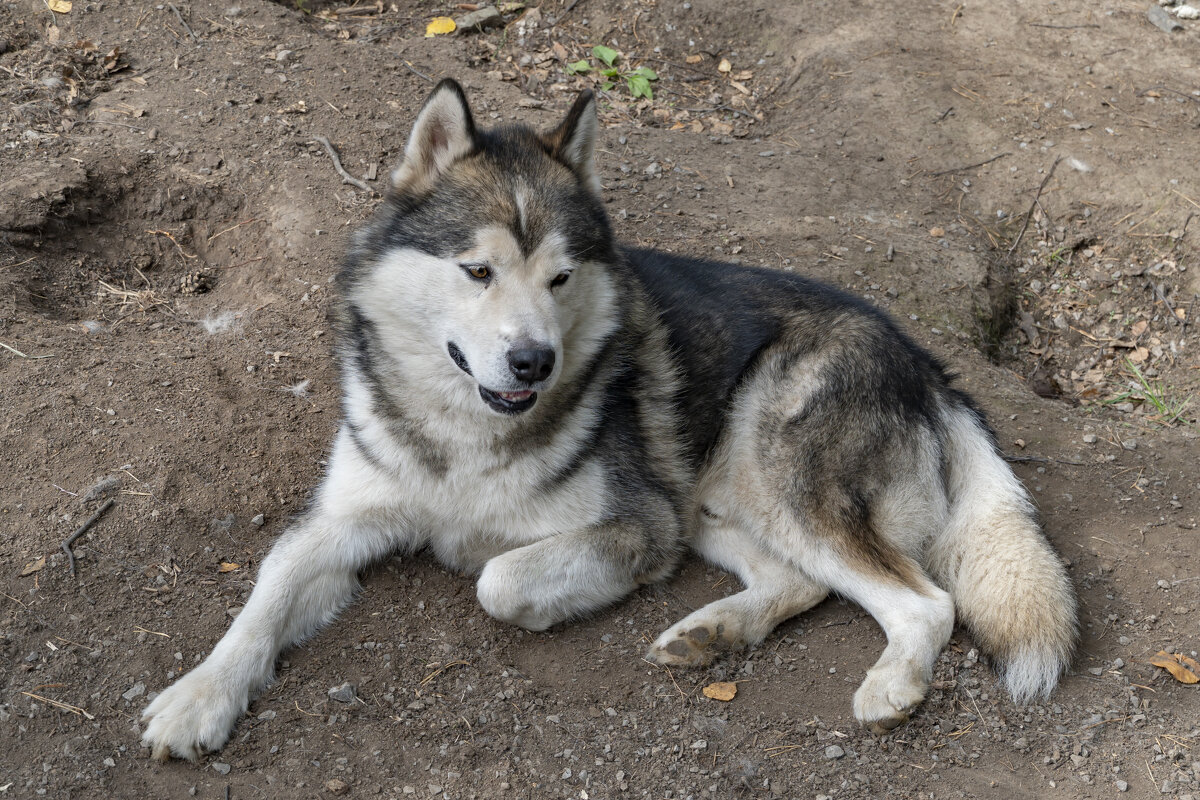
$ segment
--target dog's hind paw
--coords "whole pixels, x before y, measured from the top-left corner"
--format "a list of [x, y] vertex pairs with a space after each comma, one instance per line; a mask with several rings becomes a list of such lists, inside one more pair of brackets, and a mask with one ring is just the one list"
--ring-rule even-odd
[[150, 747], [152, 758], [164, 762], [172, 756], [197, 761], [203, 752], [218, 749], [225, 744], [234, 725], [248, 706], [248, 698], [244, 692], [241, 697], [231, 696], [205, 665], [201, 665], [166, 689], [153, 700], [142, 714], [142, 721], [148, 723], [141, 740], [144, 746]]
[[711, 662], [717, 650], [730, 648], [733, 644], [725, 640], [722, 635], [725, 631], [723, 625], [689, 624], [689, 620], [685, 619], [660, 635], [644, 657], [650, 662], [666, 666], [677, 666], [692, 667], [703, 666]]
[[908, 721], [913, 711], [924, 701], [927, 687], [926, 682], [919, 677], [919, 670], [903, 663], [877, 665], [868, 671], [866, 678], [854, 695], [853, 708], [856, 719], [871, 732], [880, 735], [886, 734]]

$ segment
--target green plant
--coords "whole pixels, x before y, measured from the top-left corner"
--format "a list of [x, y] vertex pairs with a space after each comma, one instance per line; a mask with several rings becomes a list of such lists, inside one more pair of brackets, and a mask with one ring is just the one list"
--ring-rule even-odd
[[1189, 425], [1188, 420], [1181, 420], [1182, 414], [1190, 405], [1192, 397], [1179, 398], [1171, 396], [1171, 390], [1161, 382], [1148, 380], [1137, 366], [1127, 357], [1123, 362], [1136, 381], [1136, 385], [1131, 385], [1131, 389], [1105, 401], [1107, 405], [1132, 400], [1139, 400], [1153, 407], [1158, 413], [1158, 421], [1165, 425], [1170, 425], [1177, 421], [1182, 421]]
[[[603, 66], [595, 68], [604, 79], [600, 88], [605, 91], [612, 90], [619, 80], [624, 80], [634, 100], [642, 96], [653, 100], [652, 82], [657, 80], [658, 76], [652, 69], [643, 66], [631, 71], [624, 71], [618, 64], [621, 58], [617, 50], [601, 45], [596, 45], [592, 50], [593, 56], [601, 62]], [[568, 74], [584, 74], [594, 69], [588, 58], [565, 64], [565, 68]]]

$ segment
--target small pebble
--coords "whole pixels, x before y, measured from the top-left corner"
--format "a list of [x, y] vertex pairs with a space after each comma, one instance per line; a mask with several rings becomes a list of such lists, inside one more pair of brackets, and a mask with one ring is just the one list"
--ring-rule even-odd
[[828, 759], [840, 759], [846, 754], [843, 748], [837, 745], [831, 745], [825, 748], [825, 757]]
[[330, 688], [327, 693], [330, 698], [336, 701], [349, 704], [354, 702], [356, 698], [356, 691], [354, 686], [350, 682], [345, 682], [339, 686]]
[[260, 513], [253, 517], [250, 523], [256, 527], [262, 527], [265, 523], [265, 515]]
[[214, 762], [211, 766], [213, 770], [222, 775], [228, 775], [231, 771], [231, 765], [221, 762]]
[[1097, 442], [1098, 438], [1095, 434], [1086, 434], [1082, 436], [1082, 441], [1087, 444], [1093, 444]]
[[1126, 792], [1128, 789], [1128, 783], [1122, 780], [1116, 780], [1115, 785], [1119, 792]]
[[1190, 20], [1200, 19], [1200, 9], [1189, 5], [1182, 5], [1175, 9], [1176, 18]]

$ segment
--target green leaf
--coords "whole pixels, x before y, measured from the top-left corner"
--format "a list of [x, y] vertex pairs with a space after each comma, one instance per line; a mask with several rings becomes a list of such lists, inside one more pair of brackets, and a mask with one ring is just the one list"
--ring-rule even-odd
[[658, 77], [657, 73], [652, 69], [643, 66], [634, 71], [632, 74], [646, 78], [649, 81], [656, 81]]
[[614, 86], [614, 84], [611, 80], [602, 84], [601, 89], [604, 91], [610, 91]]
[[649, 80], [644, 76], [637, 74], [631, 74], [626, 76], [626, 80], [633, 98], [645, 97], [649, 99], [653, 99], [653, 94]]
[[619, 53], [611, 48], [601, 45], [595, 45], [592, 51], [594, 55], [608, 66], [613, 66], [619, 60]]
[[615, 79], [619, 76], [619, 72], [618, 68], [614, 67], [601, 70], [601, 74], [609, 78]]
[[587, 73], [591, 68], [589, 62], [585, 59], [581, 59], [576, 62], [567, 63], [565, 67], [568, 74]]

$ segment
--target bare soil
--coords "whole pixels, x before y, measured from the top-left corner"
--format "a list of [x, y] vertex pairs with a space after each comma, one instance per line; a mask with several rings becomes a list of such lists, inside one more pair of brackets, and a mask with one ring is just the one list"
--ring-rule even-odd
[[[1159, 650], [1194, 655], [1200, 644], [1200, 445], [1197, 441], [1200, 143], [1199, 21], [1170, 34], [1150, 24], [1143, 0], [888, 3], [548, 0], [482, 32], [425, 38], [425, 23], [453, 5], [225, 0], [157, 4], [82, 0], [60, 14], [38, 0], [0, 0], [0, 527], [2, 669], [0, 795], [15, 797], [653, 797], [1147, 797], [1200, 795], [1200, 694], [1146, 661]], [[935, 690], [910, 724], [884, 739], [862, 733], [851, 718], [850, 695], [885, 644], [876, 624], [855, 606], [834, 600], [783, 626], [761, 646], [698, 671], [664, 671], [639, 658], [656, 633], [701, 604], [736, 589], [735, 579], [698, 563], [596, 617], [534, 636], [492, 621], [479, 609], [470, 577], [448, 573], [424, 555], [372, 569], [358, 603], [311, 643], [286, 653], [277, 684], [254, 703], [226, 748], [200, 764], [151, 762], [139, 744], [138, 715], [150, 696], [206, 655], [250, 593], [257, 564], [317, 481], [339, 416], [336, 371], [330, 354], [329, 285], [350, 232], [379, 199], [341, 181], [317, 135], [330, 138], [348, 171], [380, 190], [432, 79], [450, 74], [465, 83], [482, 122], [516, 119], [548, 127], [598, 74], [565, 70], [601, 43], [657, 73], [653, 100], [634, 100], [622, 81], [603, 94], [601, 173], [617, 231], [629, 241], [805, 272], [861, 294], [898, 315], [915, 338], [945, 358], [988, 412], [1082, 595], [1082, 641], [1072, 672], [1047, 703], [1015, 708], [965, 634], [957, 634], [938, 666]], [[76, 577], [59, 544], [109, 497], [116, 503], [75, 543]], [[714, 680], [738, 680], [737, 698], [721, 704], [699, 690]], [[327, 691], [349, 681], [358, 700], [338, 703]]]

